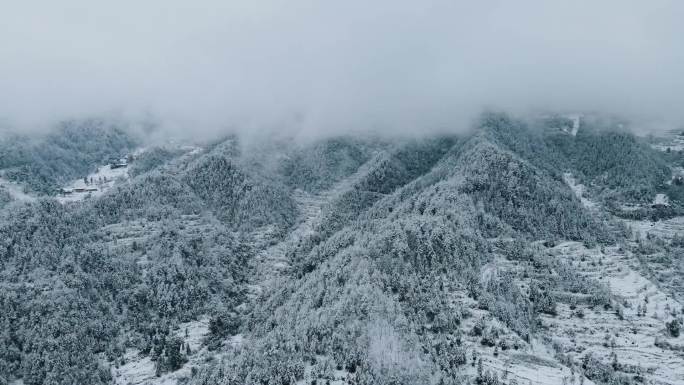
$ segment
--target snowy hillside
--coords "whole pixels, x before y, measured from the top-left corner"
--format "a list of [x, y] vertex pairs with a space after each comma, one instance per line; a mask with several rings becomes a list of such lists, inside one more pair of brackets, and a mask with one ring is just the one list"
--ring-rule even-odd
[[[521, 384], [672, 385], [684, 383], [684, 336], [681, 331], [684, 295], [684, 184], [678, 179], [679, 153], [657, 151], [629, 133], [596, 126], [595, 121], [554, 117], [543, 127], [500, 114], [485, 115], [478, 129], [467, 134], [384, 139], [338, 137], [306, 143], [287, 141], [242, 143], [237, 136], [199, 147], [176, 143], [132, 152], [127, 159], [70, 168], [96, 171], [73, 179], [51, 195], [33, 195], [18, 182], [0, 181], [11, 204], [0, 205], [0, 303], [6, 311], [0, 313], [0, 379], [15, 384], [66, 383], [160, 385], [232, 383], [239, 384]], [[21, 173], [11, 177], [43, 185]], [[558, 125], [573, 130], [576, 136], [558, 130]]]

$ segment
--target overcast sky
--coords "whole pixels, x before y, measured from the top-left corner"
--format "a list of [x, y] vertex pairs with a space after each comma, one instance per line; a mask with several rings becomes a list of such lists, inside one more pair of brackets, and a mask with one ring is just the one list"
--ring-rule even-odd
[[0, 120], [19, 129], [43, 126], [59, 119], [115, 113], [164, 121], [168, 127], [206, 132], [229, 129], [250, 130], [282, 129], [309, 132], [334, 132], [375, 129], [406, 132], [462, 128], [482, 108], [491, 107], [517, 112], [543, 108], [571, 111], [596, 111], [680, 123], [684, 120], [684, 2], [659, 0], [571, 1], [453, 1], [349, 0], [342, 1], [264, 0], [182, 1], [0, 0]]

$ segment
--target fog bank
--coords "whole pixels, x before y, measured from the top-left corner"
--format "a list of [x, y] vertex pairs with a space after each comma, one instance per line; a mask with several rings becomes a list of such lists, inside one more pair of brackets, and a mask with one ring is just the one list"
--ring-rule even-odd
[[225, 132], [283, 131], [305, 135], [365, 131], [404, 133], [463, 130], [482, 108], [496, 108], [518, 113], [543, 109], [566, 111], [599, 111], [644, 121], [657, 120], [664, 125], [684, 123], [684, 22], [684, 3], [677, 1], [484, 1], [480, 2], [395, 0], [327, 2], [300, 0], [229, 1], [209, 0], [190, 2], [175, 0], [96, 2], [82, 0], [48, 1], [27, 0], [4, 5], [0, 14], [0, 123], [18, 130], [40, 129], [62, 119], [111, 114], [155, 122], [167, 130], [198, 135]]

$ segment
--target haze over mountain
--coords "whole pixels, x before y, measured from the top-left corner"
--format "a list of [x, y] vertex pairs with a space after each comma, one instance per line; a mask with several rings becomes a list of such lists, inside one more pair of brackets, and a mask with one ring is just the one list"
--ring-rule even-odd
[[678, 385], [684, 382], [684, 150], [682, 3], [671, 1], [536, 2], [352, 1], [337, 4], [308, 1], [218, 2], [40, 2], [32, 0], [0, 7], [0, 300], [0, 385], [323, 385], [570, 385]]
[[121, 1], [95, 5], [83, 0], [56, 2], [31, 0], [6, 4], [0, 17], [0, 118], [19, 131], [49, 126], [60, 120], [113, 114], [160, 121], [165, 128], [182, 132], [271, 131], [311, 135], [373, 130], [388, 133], [464, 131], [484, 108], [502, 109], [516, 114], [536, 110], [599, 112], [671, 126], [682, 123], [684, 52], [682, 38], [684, 29], [679, 19], [684, 7], [679, 1], [576, 1], [563, 3], [531, 0], [466, 2], [352, 1], [329, 5], [314, 1], [205, 1], [191, 5], [184, 1]]

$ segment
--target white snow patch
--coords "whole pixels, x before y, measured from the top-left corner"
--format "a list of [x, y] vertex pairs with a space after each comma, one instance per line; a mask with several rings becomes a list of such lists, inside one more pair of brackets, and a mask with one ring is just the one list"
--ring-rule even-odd
[[244, 343], [245, 338], [240, 334], [239, 334], [232, 336], [228, 341], [228, 345], [229, 345], [235, 348], [241, 347]]
[[164, 373], [157, 378], [155, 364], [149, 356], [140, 357], [138, 351], [133, 349], [128, 350], [124, 356], [126, 363], [118, 368], [112, 368], [112, 374], [116, 385], [176, 385], [180, 379], [191, 377], [191, 368], [199, 365], [211, 355], [206, 349], [202, 347], [202, 341], [208, 333], [208, 327], [209, 321], [208, 317], [204, 317], [197, 321], [193, 321], [181, 324], [174, 332], [175, 335], [183, 339], [185, 343], [189, 344], [192, 352], [188, 358], [188, 362], [178, 370], [173, 372]]
[[199, 154], [200, 153], [204, 150], [203, 149], [202, 147], [187, 145], [186, 146], [182, 146], [181, 149], [187, 151], [186, 155], [190, 156]]
[[113, 168], [110, 164], [98, 168], [96, 172], [89, 175], [87, 177], [75, 180], [63, 188], [64, 193], [57, 197], [57, 200], [62, 203], [81, 201], [87, 197], [95, 197], [100, 196], [109, 189], [124, 180], [128, 180], [128, 167], [123, 167]]
[[120, 367], [112, 369], [112, 373], [115, 384], [120, 385], [130, 385], [143, 384], [150, 380], [155, 379], [155, 364], [149, 356], [139, 357], [137, 350], [129, 349], [124, 356], [126, 363]]
[[669, 199], [666, 194], [658, 193], [660, 194], [656, 194], [652, 204], [655, 205], [659, 205], [668, 206], [670, 205], [669, 200]]
[[565, 117], [572, 120], [573, 121], [573, 125], [571, 128], [569, 133], [573, 136], [576, 136], [580, 128], [581, 120], [582, 115], [578, 114], [567, 114], [569, 115], [565, 115]]
[[588, 385], [594, 385], [593, 381], [583, 377], [581, 373], [577, 371], [573, 372], [570, 368], [558, 364], [555, 360], [544, 360], [535, 355], [523, 354], [516, 354], [506, 355], [500, 354], [500, 358], [487, 357], [483, 362], [483, 369], [489, 369], [501, 374], [499, 377], [507, 381], [516, 380], [518, 384], [549, 385], [570, 384], [574, 383]]
[[8, 192], [12, 199], [23, 202], [33, 201], [37, 198], [29, 194], [25, 193], [23, 187], [18, 184], [5, 179], [0, 176], [0, 188]]
[[571, 189], [574, 193], [580, 200], [584, 207], [592, 210], [597, 209], [597, 204], [584, 196], [586, 189], [584, 185], [577, 182], [572, 173], [567, 172], [563, 174], [563, 178], [565, 182]]
[[651, 144], [651, 148], [664, 152], [669, 150], [677, 152], [684, 150], [684, 136], [677, 135], [671, 138], [664, 138], [662, 142], [659, 143]]
[[192, 351], [197, 351], [201, 347], [203, 339], [209, 334], [209, 318], [206, 316], [197, 321], [193, 321], [181, 324], [178, 329], [174, 334], [175, 335], [183, 339], [185, 343], [189, 344]]

